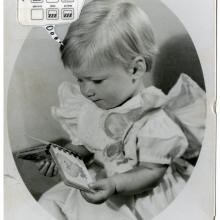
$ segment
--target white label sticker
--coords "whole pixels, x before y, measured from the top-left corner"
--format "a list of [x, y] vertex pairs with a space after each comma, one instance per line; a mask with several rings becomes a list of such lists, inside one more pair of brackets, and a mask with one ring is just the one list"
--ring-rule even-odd
[[18, 20], [20, 24], [25, 25], [39, 26], [52, 25], [63, 24], [70, 23], [78, 19], [79, 16], [82, 8], [84, 4], [84, 0], [18, 0]]

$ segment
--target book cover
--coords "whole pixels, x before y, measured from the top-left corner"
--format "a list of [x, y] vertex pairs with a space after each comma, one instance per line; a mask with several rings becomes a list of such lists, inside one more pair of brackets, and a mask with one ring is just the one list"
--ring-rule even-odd
[[76, 188], [82, 190], [86, 191], [91, 192], [91, 190], [88, 185], [92, 183], [92, 179], [83, 161], [76, 157], [69, 151], [57, 147], [52, 145], [50, 149], [50, 152], [57, 166], [61, 176], [65, 184]]
[[14, 155], [16, 158], [26, 160], [35, 163], [43, 161], [49, 161], [53, 160], [57, 166], [61, 177], [65, 184], [72, 187], [85, 191], [89, 192], [93, 191], [87, 186], [92, 183], [92, 179], [87, 168], [82, 160], [70, 150], [57, 144], [42, 140], [38, 138], [33, 137], [29, 135], [25, 135], [30, 139], [35, 140], [45, 145], [39, 145], [15, 152]]

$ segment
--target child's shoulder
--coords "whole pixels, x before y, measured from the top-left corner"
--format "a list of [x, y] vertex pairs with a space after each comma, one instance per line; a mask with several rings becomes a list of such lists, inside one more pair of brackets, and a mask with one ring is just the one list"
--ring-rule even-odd
[[200, 88], [198, 84], [194, 81], [187, 75], [183, 73], [182, 73], [175, 84], [171, 89], [167, 95], [166, 95], [159, 89], [153, 86], [145, 89], [141, 94], [142, 101], [143, 105], [146, 109], [154, 108], [167, 107], [171, 110], [178, 109], [188, 106], [195, 102], [199, 100], [205, 105], [206, 95], [205, 96], [205, 91]]
[[[119, 107], [106, 112], [105, 113], [105, 118], [107, 122], [113, 122], [111, 121], [117, 122], [124, 121], [125, 118], [134, 122], [139, 119], [146, 116], [148, 118], [154, 110], [161, 109], [165, 109], [166, 111], [175, 112], [185, 110], [189, 108], [191, 113], [187, 115], [191, 118], [193, 113], [197, 112], [201, 116], [200, 112], [205, 112], [205, 108], [206, 102], [205, 93], [190, 77], [183, 73], [180, 76], [176, 83], [173, 87], [168, 94], [164, 94], [161, 90], [153, 86], [148, 87], [142, 90], [139, 94], [132, 98], [123, 105]], [[124, 120], [118, 120], [122, 118]]]
[[180, 101], [180, 102], [184, 102], [184, 99], [187, 99], [189, 103], [190, 102], [194, 102], [196, 99], [200, 98], [201, 99], [205, 99], [205, 91], [199, 87], [199, 85], [191, 78], [187, 75], [183, 73], [182, 73], [174, 86], [172, 87], [167, 96], [168, 96], [168, 100], [181, 98]]

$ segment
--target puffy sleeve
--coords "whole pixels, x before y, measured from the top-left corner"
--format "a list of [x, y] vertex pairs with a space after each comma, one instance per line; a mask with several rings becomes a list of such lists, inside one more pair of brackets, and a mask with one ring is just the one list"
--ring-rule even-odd
[[86, 102], [85, 98], [81, 95], [80, 91], [77, 85], [68, 82], [64, 82], [59, 86], [58, 90], [59, 106], [57, 107], [52, 107], [51, 109], [53, 117], [60, 123], [62, 127], [68, 134], [71, 140], [74, 145], [80, 145], [82, 144], [78, 137], [78, 122], [79, 114], [81, 110], [86, 103]]
[[181, 127], [185, 134], [189, 143], [189, 146], [187, 150], [184, 155], [184, 157], [189, 159], [198, 156], [200, 151], [204, 135], [205, 130], [206, 116], [206, 94], [190, 77], [185, 74], [181, 74], [181, 75], [175, 86], [171, 89], [167, 97], [168, 99], [167, 103], [165, 108], [170, 117], [174, 119]]
[[139, 131], [137, 137], [137, 155], [139, 163], [145, 162], [163, 164], [170, 164], [173, 160], [182, 156], [188, 147], [188, 143], [186, 138], [184, 134], [178, 125], [161, 109], [153, 113], [149, 118], [142, 126]]

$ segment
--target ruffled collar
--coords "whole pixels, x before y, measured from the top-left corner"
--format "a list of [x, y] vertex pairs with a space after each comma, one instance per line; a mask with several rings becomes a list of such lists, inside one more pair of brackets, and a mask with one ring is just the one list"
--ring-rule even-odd
[[107, 110], [107, 112], [114, 112], [125, 113], [129, 111], [130, 110], [136, 109], [143, 108], [144, 111], [149, 111], [153, 109], [160, 108], [166, 106], [173, 109], [174, 108], [181, 108], [184, 106], [189, 105], [194, 102], [200, 97], [205, 97], [205, 92], [187, 75], [183, 73], [182, 73], [179, 78], [175, 85], [172, 88], [168, 94], [166, 95], [159, 89], [153, 86], [147, 87], [140, 91], [137, 95], [133, 97], [121, 106], [117, 107], [113, 109]]

